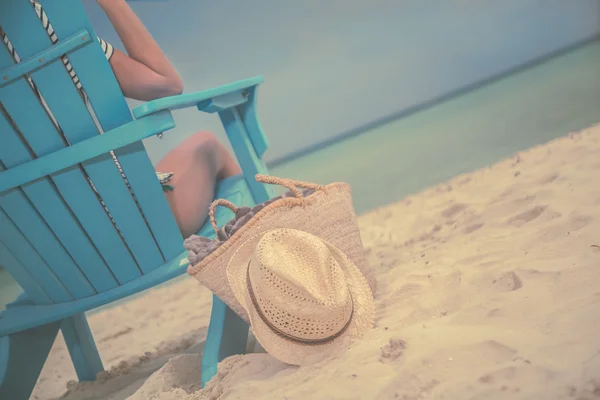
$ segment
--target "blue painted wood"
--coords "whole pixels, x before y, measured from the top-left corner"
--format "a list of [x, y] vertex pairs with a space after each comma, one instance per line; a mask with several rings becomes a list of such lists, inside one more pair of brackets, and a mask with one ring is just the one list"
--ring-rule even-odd
[[144, 104], [133, 110], [134, 117], [139, 118], [164, 110], [175, 110], [195, 105], [200, 111], [209, 113], [220, 112], [232, 108], [237, 107], [242, 122], [258, 158], [261, 158], [268, 148], [268, 141], [262, 130], [256, 111], [256, 99], [257, 85], [263, 82], [263, 77], [255, 77], [203, 91], [155, 100]]
[[150, 272], [130, 282], [96, 295], [81, 299], [48, 305], [40, 305], [32, 304], [7, 308], [0, 320], [0, 337], [15, 332], [66, 318], [109, 303], [158, 285], [185, 273], [189, 263], [187, 259], [187, 251], [183, 251], [178, 256], [161, 267]]
[[137, 119], [164, 110], [175, 110], [192, 106], [196, 106], [201, 111], [211, 113], [224, 111], [230, 108], [237, 107], [240, 118], [258, 158], [262, 157], [268, 148], [268, 140], [264, 134], [257, 115], [256, 106], [257, 85], [263, 82], [263, 77], [255, 77], [203, 91], [159, 99], [146, 103], [134, 109], [133, 114]]
[[[84, 297], [98, 291], [105, 290], [116, 286], [116, 282], [99, 256], [95, 248], [90, 242], [78, 223], [56, 193], [54, 188], [48, 180], [44, 179], [26, 186], [22, 189], [39, 211], [72, 256], [81, 266], [85, 276], [80, 278], [80, 282], [91, 282], [95, 292], [90, 286], [88, 291], [79, 293], [79, 297]], [[10, 203], [14, 206], [6, 211], [12, 210], [10, 214], [18, 214], [23, 205]], [[16, 189], [12, 194], [19, 202], [22, 196]], [[64, 277], [65, 273], [61, 274], [60, 269], [55, 272], [59, 276]], [[77, 293], [76, 286], [72, 293]]]
[[[58, 259], [50, 265], [61, 279], [66, 279], [65, 283], [76, 297], [87, 297], [99, 290], [104, 290], [116, 286], [116, 282], [104, 264], [99, 255], [51, 182], [46, 179], [26, 185], [23, 189], [25, 193], [73, 258], [84, 268], [83, 274], [71, 260], [65, 265], [63, 260]], [[40, 143], [51, 145], [47, 140], [53, 136], [60, 146], [61, 140], [48, 117], [23, 78], [0, 89], [0, 96], [8, 113], [16, 124], [22, 127], [22, 133], [25, 138], [40, 137]], [[11, 136], [15, 139], [3, 151], [2, 159], [7, 168], [32, 159], [29, 150], [19, 139], [19, 133], [12, 129], [3, 129], [5, 136]], [[62, 181], [75, 181], [78, 176], [85, 185], [84, 176], [75, 168], [61, 172]], [[38, 19], [31, 5], [20, 1], [12, 6], [16, 12], [25, 10], [32, 18]], [[7, 23], [3, 15], [0, 20], [7, 35], [15, 33], [14, 26], [17, 22]], [[7, 49], [3, 49], [0, 61], [2, 67], [13, 64]], [[30, 147], [40, 155], [45, 150], [30, 140]], [[21, 46], [21, 56], [25, 57], [29, 55], [27, 46]], [[19, 35], [13, 34], [17, 43], [12, 44], [19, 45]], [[61, 256], [61, 245], [54, 251]], [[11, 214], [20, 213], [17, 208]], [[30, 124], [32, 118], [38, 120]], [[27, 20], [23, 21], [27, 28]], [[40, 25], [39, 18], [36, 23]]]
[[267, 186], [257, 182], [254, 178], [256, 174], [268, 174], [266, 167], [256, 153], [251, 142], [247, 129], [237, 108], [232, 108], [221, 112], [220, 111], [219, 115], [238, 161], [243, 171], [249, 188], [256, 203], [261, 203], [267, 201], [271, 196], [271, 191]]
[[227, 109], [233, 107], [243, 104], [247, 101], [246, 94], [241, 91], [234, 92], [211, 98], [212, 99], [198, 103], [196, 106], [198, 110], [208, 113], [216, 113]]
[[87, 31], [82, 31], [58, 44], [25, 59], [22, 59], [21, 62], [10, 67], [0, 70], [0, 87], [5, 86], [15, 80], [23, 77], [27, 74], [35, 71], [46, 66], [65, 54], [67, 54], [76, 49], [85, 45], [92, 43], [92, 39], [90, 35]]
[[[26, 302], [21, 306], [12, 307], [8, 308], [3, 319], [0, 319], [0, 336], [23, 329], [27, 329], [38, 324], [48, 323], [59, 319], [63, 319], [81, 312], [86, 311], [139, 292], [178, 276], [186, 272], [189, 263], [187, 259], [187, 251], [183, 251], [166, 265], [122, 286], [85, 299], [46, 306], [33, 305]], [[240, 206], [250, 206], [256, 203], [250, 194], [246, 180], [241, 174], [219, 182], [217, 186], [216, 198], [226, 198]], [[217, 223], [221, 225], [225, 223], [231, 218], [231, 214], [217, 212]], [[206, 237], [214, 237], [214, 232], [208, 220], [200, 231], [207, 232]]]
[[[153, 249], [140, 240], [143, 236], [139, 230], [135, 231], [137, 237], [126, 239], [143, 272], [148, 272], [159, 266], [176, 255], [182, 248], [182, 238], [161, 187], [154, 174], [154, 170], [142, 143], [138, 142], [114, 151], [136, 196], [138, 204], [158, 246]], [[99, 46], [86, 46], [72, 53], [69, 58], [91, 102], [98, 120], [104, 131], [109, 131], [132, 121], [131, 114], [112, 71]], [[68, 37], [82, 29], [93, 32], [80, 0], [49, 0], [44, 2], [44, 7], [59, 39]], [[154, 250], [163, 256], [162, 260], [157, 259]], [[104, 199], [104, 191], [98, 186], [100, 192]]]
[[[19, 250], [32, 246], [45, 262], [27, 266], [37, 276], [47, 276], [49, 280], [40, 279], [38, 283], [42, 285], [47, 292], [52, 292], [53, 297], [63, 299], [82, 298], [95, 293], [92, 287], [41, 217], [20, 190], [14, 190], [0, 194], [0, 205], [6, 213], [24, 235], [13, 239], [13, 246], [18, 246]], [[48, 207], [57, 205], [53, 198], [48, 198]], [[46, 214], [53, 212], [51, 208], [44, 208]], [[31, 192], [32, 196], [41, 200], [36, 192]], [[56, 278], [60, 279], [58, 283]]]
[[[161, 265], [164, 261], [147, 227], [146, 223], [110, 155], [106, 153], [103, 157], [84, 164], [84, 168], [94, 183], [135, 258], [141, 271]], [[55, 115], [69, 141], [75, 143], [83, 138], [99, 134], [91, 118], [64, 67], [57, 62], [33, 74], [36, 84]], [[26, 7], [32, 8], [25, 2], [19, 2], [0, 18], [3, 28], [17, 50], [21, 53], [25, 48], [28, 53], [24, 56], [36, 53], [50, 45], [50, 41], [34, 11], [28, 13]], [[70, 54], [70, 58], [81, 52], [90, 51], [102, 54], [98, 43], [92, 46], [86, 46]], [[139, 272], [130, 269], [122, 281], [127, 281], [139, 276]], [[71, 35], [61, 35], [54, 19], [50, 18], [59, 40]], [[43, 147], [43, 150], [48, 149], [56, 150], [65, 144], [53, 143], [53, 147]], [[41, 137], [36, 137], [35, 144], [41, 147]], [[96, 75], [96, 81], [103, 82], [102, 75]], [[123, 273], [118, 265], [113, 272]], [[29, 130], [17, 123], [24, 133]], [[43, 7], [50, 17], [46, 2]], [[76, 71], [81, 79], [81, 72], [74, 66]], [[102, 63], [108, 66], [106, 60], [102, 59]], [[28, 136], [28, 141], [33, 145], [32, 140]], [[49, 135], [45, 135], [46, 140], [50, 140]], [[72, 33], [81, 31], [81, 27]], [[26, 107], [20, 109], [29, 111]], [[106, 77], [111, 79], [112, 74]]]
[[21, 286], [31, 297], [37, 304], [51, 304], [52, 300], [40, 285], [36, 281], [26, 268], [21, 264], [4, 244], [5, 243], [0, 242], [0, 263]]
[[[70, 255], [80, 267], [73, 263], [64, 265], [64, 260], [56, 259], [57, 264], [50, 263], [50, 267], [57, 268], [56, 273], [60, 278], [69, 277], [65, 284], [72, 287], [71, 292], [79, 298], [116, 286], [117, 283], [84, 231], [76, 220], [51, 181], [46, 178], [24, 186], [23, 190]], [[0, 89], [0, 97], [13, 122], [21, 127], [21, 132], [15, 131], [2, 115], [3, 136], [10, 142], [0, 150], [0, 158], [8, 168], [31, 160], [30, 150], [21, 140], [20, 133], [29, 140], [29, 147], [39, 154], [63, 145], [58, 133], [26, 81], [22, 79]], [[79, 168], [70, 168], [55, 177], [55, 183], [69, 190], [78, 183], [87, 187], [88, 194], [95, 200], [90, 188]], [[0, 67], [13, 64], [7, 48], [1, 48], [0, 53]], [[26, 4], [19, 2], [37, 18], [35, 12]], [[81, 195], [72, 201], [81, 204]], [[64, 70], [59, 61], [55, 66]], [[27, 46], [22, 46], [23, 51], [28, 51]], [[9, 23], [6, 28], [14, 28]], [[38, 120], [31, 121], [32, 117]], [[50, 142], [53, 137], [54, 143]]]
[[84, 312], [73, 316], [62, 321], [61, 329], [77, 374], [79, 381], [95, 381], [98, 373], [104, 370], [103, 365], [86, 318]]
[[[248, 203], [239, 205], [250, 205], [267, 201], [271, 196], [269, 188], [255, 181], [254, 176], [258, 173], [267, 174], [267, 170], [258, 153], [250, 137], [255, 137], [261, 151], [265, 151], [268, 142], [257, 140], [264, 135], [256, 117], [254, 108], [255, 92], [253, 91], [249, 97], [249, 102], [237, 107], [233, 107], [219, 112], [220, 117], [240, 165], [244, 172], [244, 176], [251, 198], [244, 200]], [[213, 305], [211, 313], [211, 318], [202, 360], [202, 387], [216, 374], [218, 362], [231, 355], [245, 352], [247, 341], [248, 327], [244, 321], [238, 316], [216, 296], [213, 296]], [[220, 225], [226, 222], [217, 220]]]
[[142, 104], [133, 110], [133, 115], [138, 119], [147, 115], [155, 113], [164, 110], [174, 110], [196, 106], [200, 103], [209, 100], [213, 98], [231, 93], [249, 89], [263, 82], [264, 78], [260, 76], [231, 83], [207, 90], [175, 96], [167, 97]]
[[163, 111], [138, 120], [133, 121], [102, 135], [99, 135], [22, 164], [0, 173], [0, 192], [20, 186], [24, 184], [94, 158], [116, 148], [122, 147], [170, 129], [175, 126], [173, 119], [169, 111]]
[[22, 292], [14, 301], [6, 305], [6, 308], [25, 305], [32, 305], [36, 304], [36, 302], [29, 298], [26, 292]]
[[0, 399], [23, 400], [29, 399], [44, 364], [58, 332], [61, 322], [56, 322], [0, 338], [0, 378], [4, 378], [0, 382]]
[[[82, 312], [148, 288], [185, 272], [187, 267], [186, 252], [181, 253], [181, 238], [141, 143], [126, 144], [133, 137], [147, 137], [148, 125], [130, 125], [134, 132], [114, 147], [139, 202], [139, 207], [164, 258], [171, 259], [166, 264], [159, 260], [158, 265], [138, 259], [139, 253], [134, 247], [139, 243], [125, 239], [145, 274], [129, 282], [86, 298], [46, 305], [34, 304], [25, 298], [10, 306], [0, 319], [0, 336], [67, 318], [70, 322], [63, 324], [74, 361], [82, 365], [80, 379], [90, 378], [100, 362], [88, 327]], [[269, 190], [253, 181], [256, 173], [266, 173], [266, 169], [260, 159], [268, 145], [256, 118], [254, 106], [255, 87], [263, 78], [228, 85], [188, 97], [171, 98], [174, 108], [182, 108], [187, 101], [206, 112], [218, 112], [241, 164], [246, 174], [220, 183], [217, 187], [217, 196], [231, 199], [239, 205], [248, 205], [269, 199]], [[131, 116], [109, 67], [97, 46], [85, 46], [73, 51], [69, 57], [91, 101], [103, 131], [119, 128], [131, 121]], [[209, 378], [211, 367], [215, 372], [217, 363], [228, 355], [245, 352], [248, 326], [219, 300], [215, 298], [210, 338], [206, 342], [212, 343], [216, 352], [208, 351], [203, 363], [207, 369], [205, 376]], [[46, 178], [35, 178], [47, 168], [53, 180], [73, 167], [56, 156], [63, 147], [44, 138], [46, 157], [23, 164], [27, 160], [12, 165], [21, 165], [25, 178], [16, 173], [0, 174], [0, 185], [8, 190], [16, 182], [29, 186]], [[78, 0], [45, 0], [44, 6], [59, 38], [64, 38], [75, 34], [83, 28], [94, 35]], [[63, 73], [51, 63], [32, 74], [38, 85], [61, 126], [74, 120], [61, 107], [56, 97], [51, 101], [53, 93], [64, 93], [66, 85]], [[82, 142], [81, 151], [89, 157], [94, 150], [91, 138], [97, 134], [94, 129], [82, 129], [88, 121], [81, 119], [69, 129], [63, 129], [71, 144]], [[102, 187], [102, 175], [97, 181], [93, 174], [94, 167], [102, 161], [100, 155], [87, 162], [85, 155], [77, 156], [66, 149], [62, 152], [72, 157], [68, 162], [81, 162], [106, 202], [111, 193]], [[32, 45], [28, 51], [44, 51], [47, 44], [42, 44], [42, 34], [27, 40]], [[156, 108], [148, 116], [172, 123], [171, 115]], [[19, 29], [29, 35], [34, 25], [25, 30], [23, 24], [9, 28], [16, 33]], [[84, 115], [78, 112], [73, 113], [74, 96], [66, 90], [70, 98], [67, 102], [73, 114]], [[104, 145], [116, 139], [117, 129], [104, 141], [97, 141]], [[218, 219], [229, 219], [229, 215], [218, 213]], [[86, 352], [91, 355], [92, 362], [84, 356]], [[82, 349], [81, 342], [86, 342], [87, 350]], [[177, 251], [174, 257], [166, 256]], [[15, 88], [16, 81], [8, 87]]]
[[[59, 216], [59, 212], [67, 213], [64, 203], [57, 194], [51, 195], [52, 189], [48, 181], [44, 179], [33, 183], [24, 188], [24, 192], [19, 189], [11, 190], [0, 194], [0, 206], [10, 217], [33, 246], [46, 262], [46, 266], [50, 267], [56, 276], [69, 288], [68, 292], [77, 298], [88, 296], [95, 292], [87, 279], [82, 273], [47, 224], [46, 221], [54, 226], [61, 234], [68, 234], [66, 229], [70, 228]], [[0, 147], [0, 159], [6, 163], [5, 153], [15, 151], [6, 144]], [[45, 268], [41, 265], [33, 265], [29, 267], [36, 271]], [[41, 207], [36, 211], [30, 200]], [[38, 211], [40, 211], [46, 220], [42, 219]]]
[[202, 359], [202, 369], [201, 384], [203, 388], [217, 372], [218, 363], [227, 357], [237, 354], [244, 354], [246, 350], [248, 335], [248, 325], [224, 303], [214, 294], [210, 322], [205, 346]]
[[269, 146], [268, 140], [259, 121], [256, 107], [257, 86], [255, 86], [248, 89], [248, 100], [245, 104], [241, 104], [238, 109], [242, 122], [246, 128], [247, 133], [253, 145], [255, 151], [258, 158], [262, 158]]
[[[41, 255], [44, 262], [28, 265], [29, 271], [41, 278], [38, 282], [53, 298], [67, 300], [73, 296], [78, 298], [93, 294], [93, 289], [87, 280], [73, 262], [71, 258], [31, 204], [21, 190], [13, 190], [0, 194], [0, 205], [14, 223], [18, 226], [18, 230], [25, 235], [13, 236], [9, 239], [13, 242], [11, 248], [18, 253], [25, 253], [34, 250], [35, 255]], [[45, 181], [40, 181], [27, 187], [24, 192], [39, 202], [46, 201], [42, 212], [56, 225], [60, 225], [62, 221], [56, 218], [56, 207], [65, 206], [57, 202], [55, 197], [46, 197], [35, 190], [40, 186], [48, 183]], [[70, 291], [64, 286], [70, 283], [74, 285]], [[2, 230], [9, 229], [2, 226]], [[60, 278], [60, 283], [56, 277]], [[7, 241], [3, 242], [8, 245]]]
[[[215, 89], [176, 98], [162, 99], [149, 103], [134, 110], [136, 117], [150, 114], [154, 111], [164, 109], [172, 110], [195, 104], [200, 111], [218, 112], [238, 160], [244, 172], [246, 191], [218, 192], [217, 198], [223, 198], [250, 191], [251, 197], [242, 203], [233, 201], [238, 205], [251, 205], [255, 203], [267, 201], [271, 196], [270, 190], [264, 185], [257, 183], [253, 177], [258, 173], [266, 174], [267, 170], [260, 158], [269, 146], [256, 115], [255, 101], [256, 97], [256, 84], [261, 83], [261, 79], [257, 82], [242, 81]], [[216, 372], [218, 362], [230, 355], [245, 352], [248, 326], [226, 306], [218, 297], [214, 296], [209, 329], [202, 364], [202, 382], [204, 386]], [[241, 88], [249, 89], [246, 103], [235, 97], [218, 99], [219, 96], [225, 96]], [[208, 236], [212, 231], [212, 227], [206, 226], [199, 233]], [[221, 217], [226, 222], [227, 211], [217, 212], [217, 222]], [[214, 101], [215, 96], [218, 100]]]
[[[202, 388], [217, 372], [218, 363], [230, 355], [245, 353], [249, 328], [247, 324], [238, 316], [221, 300], [217, 296], [213, 295], [210, 323], [202, 359], [202, 374], [201, 378]], [[219, 182], [216, 189], [216, 198], [227, 199], [237, 206], [252, 206], [256, 203], [250, 194], [248, 185], [243, 175], [238, 175]], [[221, 207], [217, 209], [216, 216], [217, 225], [222, 226], [233, 217], [232, 212]], [[200, 230], [200, 235], [207, 237], [214, 237], [215, 233], [211, 225], [207, 224]]]
[[10, 338], [8, 336], [0, 337], [0, 387], [6, 379], [8, 372], [10, 352]]
[[[115, 267], [115, 276], [122, 282], [126, 282], [141, 274], [129, 252], [116, 231], [81, 171], [75, 167], [52, 176], [53, 180], [73, 212], [79, 219], [86, 232], [82, 232], [76, 223], [69, 227], [71, 232], [78, 232], [71, 236], [63, 237], [64, 243], [71, 243], [70, 248], [80, 265], [87, 270], [91, 281], [96, 283], [96, 290], [102, 290], [115, 285], [103, 284], [96, 279], [105, 276], [108, 283], [112, 278], [98, 258], [86, 258], [95, 253], [95, 249], [85, 240], [87, 233], [110, 265]], [[9, 135], [10, 128], [4, 119], [0, 118], [0, 131], [6, 132], [4, 138], [5, 147], [0, 148], [0, 158], [7, 165], [18, 165], [23, 161], [32, 159], [23, 143], [14, 135]], [[33, 176], [25, 174], [21, 175], [19, 171], [20, 167], [14, 167], [4, 172], [0, 172], [0, 176], [7, 175], [8, 181], [12, 181], [18, 185], [29, 182], [40, 175]], [[69, 220], [63, 221], [58, 209], [50, 209], [51, 218], [59, 218], [58, 224], [69, 223]], [[42, 180], [28, 185], [26, 190], [37, 185], [44, 185], [47, 189], [49, 185], [48, 180]], [[35, 203], [44, 205], [45, 200], [43, 196]], [[62, 205], [64, 217], [69, 218], [69, 213]], [[11, 139], [15, 143], [8, 143]], [[31, 163], [40, 163], [36, 160]], [[25, 163], [22, 167], [27, 168]]]
[[[34, 247], [29, 242], [13, 222], [8, 217], [4, 211], [0, 209], [0, 240], [6, 248], [10, 249], [11, 253], [19, 263], [11, 263], [9, 258], [5, 259], [8, 263], [4, 266], [24, 289], [28, 287], [33, 289], [31, 296], [36, 299], [42, 299], [41, 294], [35, 296], [35, 290], [31, 286], [37, 286], [41, 287], [53, 302], [60, 302], [74, 300], [71, 295], [50, 269]], [[27, 272], [22, 274], [17, 273], [13, 274], [11, 271], [22, 266]], [[30, 276], [35, 282], [27, 280]]]

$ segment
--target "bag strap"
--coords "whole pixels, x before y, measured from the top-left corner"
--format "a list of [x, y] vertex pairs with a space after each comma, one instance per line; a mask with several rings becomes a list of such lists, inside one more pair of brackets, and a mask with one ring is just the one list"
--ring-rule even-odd
[[[270, 176], [258, 174], [254, 177], [257, 182], [262, 183], [282, 186], [290, 190], [296, 198], [303, 198], [302, 192], [298, 188], [321, 190], [326, 191], [325, 186], [318, 184]], [[219, 229], [216, 222], [216, 210], [218, 206], [223, 206], [229, 209], [236, 214], [238, 207], [226, 199], [217, 199], [211, 203], [209, 210], [210, 221], [215, 233]]]
[[301, 192], [297, 189], [298, 187], [307, 189], [320, 190], [325, 190], [324, 186], [318, 184], [300, 181], [258, 174], [254, 177], [257, 182], [262, 183], [277, 185], [285, 187], [291, 191], [297, 198], [302, 198], [303, 196]]
[[223, 206], [229, 209], [236, 214], [238, 208], [234, 204], [229, 201], [225, 199], [217, 199], [211, 203], [209, 210], [210, 221], [213, 228], [216, 234], [219, 229], [217, 225], [215, 216], [217, 207], [219, 206]]

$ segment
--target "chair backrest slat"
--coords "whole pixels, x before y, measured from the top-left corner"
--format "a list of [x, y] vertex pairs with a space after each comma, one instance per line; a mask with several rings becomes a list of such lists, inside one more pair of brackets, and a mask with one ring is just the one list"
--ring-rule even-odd
[[36, 304], [51, 304], [54, 303], [44, 290], [37, 282], [34, 276], [30, 274], [25, 265], [19, 262], [17, 258], [12, 253], [0, 240], [0, 262], [6, 269], [14, 279], [18, 281], [23, 289]]
[[[115, 287], [117, 283], [124, 283], [142, 275], [139, 268], [89, 183], [84, 172], [77, 166], [51, 176], [53, 180], [93, 243], [111, 269], [109, 270], [99, 262], [105, 263], [86, 246], [88, 257], [78, 260], [79, 264], [99, 292]], [[76, 136], [81, 132], [87, 132], [91, 135], [98, 134], [97, 128], [67, 70], [62, 64], [62, 59], [31, 74], [37, 88], [41, 93], [61, 127], [64, 134], [70, 140], [70, 135]], [[20, 18], [4, 21], [2, 26], [22, 60], [50, 46], [50, 39], [28, 0], [20, 0], [13, 5]], [[65, 146], [64, 140], [53, 124], [49, 125], [47, 120], [44, 130], [21, 127], [22, 133], [35, 153], [40, 156]], [[97, 170], [96, 175], [102, 173], [102, 169], [112, 169], [113, 181], [122, 187], [122, 193], [130, 197], [111, 157], [107, 154], [101, 159], [94, 160]], [[32, 90], [24, 87], [21, 93], [14, 96], [15, 100], [21, 96], [26, 97], [41, 115], [39, 100], [34, 93], [23, 93]], [[77, 242], [73, 235], [68, 243]], [[17, 104], [17, 111], [21, 109], [30, 111]]]
[[[24, 266], [34, 278], [36, 283], [43, 287], [48, 296], [55, 302], [61, 302], [73, 300], [73, 296], [71, 294], [52, 271], [42, 256], [43, 252], [39, 251], [39, 246], [35, 247], [25, 236], [25, 233], [7, 215], [4, 210], [2, 198], [0, 201], [0, 239], [5, 246], [14, 254], [20, 265], [12, 264], [10, 259], [3, 259], [2, 261], [5, 268], [10, 272], [12, 269]], [[29, 203], [23, 194], [15, 190], [18, 201], [25, 203]], [[40, 218], [31, 207], [27, 207], [23, 214], [28, 213], [36, 215], [31, 219]], [[25, 290], [34, 283], [28, 281], [23, 282], [18, 281]], [[19, 275], [12, 275], [16, 280]], [[27, 222], [27, 217], [22, 218]]]
[[[144, 219], [111, 156], [107, 155], [88, 161], [83, 166], [103, 200], [139, 267], [143, 272], [145, 268], [152, 268], [162, 265], [164, 261], [148, 228]], [[7, 25], [5, 31], [10, 40], [11, 34], [8, 28], [12, 28], [13, 35], [21, 39], [20, 45], [24, 47], [34, 43], [34, 35], [38, 36], [39, 40], [48, 36], [32, 6], [27, 14], [27, 0], [19, 0], [10, 10], [16, 14], [12, 16], [0, 17], [0, 26]], [[52, 97], [52, 91], [62, 96], [61, 103], [71, 100], [69, 105], [82, 100], [75, 98], [68, 98], [65, 86], [59, 86], [52, 80], [40, 75], [41, 69], [37, 74], [39, 81], [34, 80], [39, 87], [43, 86], [48, 90], [47, 94], [42, 91], [42, 95]], [[63, 131], [70, 143], [76, 143], [84, 137], [90, 137], [99, 133], [96, 129], [91, 130], [89, 126], [84, 126], [77, 130]], [[98, 45], [95, 43], [78, 50], [88, 53], [110, 69]], [[51, 19], [46, 7], [44, 9], [58, 38], [62, 37], [55, 22]], [[39, 50], [39, 46], [33, 46], [28, 55], [36, 54]], [[66, 11], [66, 3], [60, 2], [61, 10], [60, 16]], [[22, 52], [15, 41], [11, 39], [17, 52]], [[78, 54], [76, 50], [68, 55], [69, 60]], [[54, 113], [54, 106], [61, 107], [57, 104], [49, 104], [50, 110]], [[61, 126], [71, 117], [67, 115], [65, 120], [58, 121]], [[127, 278], [131, 279], [133, 271], [129, 271]], [[103, 81], [102, 76], [97, 76], [95, 80]], [[73, 65], [73, 70], [79, 75], [77, 68]], [[86, 108], [84, 113], [89, 114]], [[73, 87], [73, 82], [68, 84]], [[122, 272], [119, 268], [116, 272]], [[46, 39], [49, 47], [50, 42]], [[26, 20], [30, 22], [25, 25]]]
[[[10, 190], [0, 194], [0, 206], [10, 217], [33, 246], [52, 269], [55, 275], [69, 288], [69, 292], [76, 298], [82, 298], [93, 294], [94, 290], [47, 223], [53, 223], [57, 229], [63, 223], [54, 217], [61, 211], [60, 207], [65, 208], [64, 204], [58, 195], [53, 192], [47, 179], [43, 179], [32, 183], [21, 189]], [[14, 151], [15, 149], [8, 147], [8, 143], [3, 143], [1, 151], [3, 155]], [[5, 127], [10, 125], [3, 114], [0, 118], [0, 125]], [[0, 88], [0, 102], [4, 102], [4, 97], [9, 94]], [[34, 265], [30, 268], [43, 268], [42, 265], [38, 266]]]
[[[179, 255], [182, 250], [182, 238], [142, 143], [138, 142], [66, 169], [0, 194], [0, 212], [7, 223], [0, 226], [0, 260], [36, 303], [69, 301], [109, 290], [153, 270]], [[13, 58], [7, 46], [0, 43], [0, 72], [16, 64], [14, 58], [21, 61], [40, 59], [40, 67], [21, 78], [0, 84], [0, 135], [3, 145], [0, 149], [0, 172], [123, 125], [131, 121], [131, 114], [112, 71], [99, 45], [79, 0], [41, 0], [41, 4], [55, 35], [52, 40], [37, 13], [41, 9], [28, 0], [11, 0], [9, 4], [4, 3], [0, 17], [0, 28], [6, 34], [18, 56]], [[74, 49], [56, 61], [48, 63], [43, 61], [43, 54], [66, 39], [85, 30], [95, 39], [91, 43]], [[65, 65], [68, 60], [86, 92], [77, 89]]]
[[[117, 283], [82, 228], [74, 217], [55, 186], [49, 179], [45, 178], [23, 186], [22, 190], [39, 213], [43, 223], [47, 224], [56, 238], [48, 242], [43, 250], [53, 257], [47, 260], [50, 267], [76, 298], [82, 298], [117, 286]], [[37, 95], [24, 77], [0, 89], [0, 96], [4, 109], [10, 117], [10, 122], [6, 120], [3, 138], [22, 136], [27, 139], [29, 147], [39, 156], [64, 146], [63, 142], [55, 126], [41, 104]], [[3, 14], [0, 18], [0, 25], [9, 38], [17, 24], [20, 29], [37, 27], [29, 25], [28, 15], [37, 20], [37, 26], [41, 25], [31, 5], [24, 2], [17, 2], [12, 7], [26, 17], [19, 20], [6, 20]], [[9, 168], [32, 159], [26, 146], [18, 140], [13, 140], [3, 149], [5, 166]], [[60, 184], [80, 183], [87, 184], [78, 166], [56, 173], [54, 181]], [[6, 68], [14, 63], [8, 49], [3, 47], [0, 62], [2, 68]], [[12, 219], [23, 218], [23, 205], [6, 210]], [[65, 68], [56, 62], [52, 67]], [[19, 54], [24, 59], [30, 55], [25, 53]], [[13, 124], [19, 127], [19, 132], [11, 126]], [[14, 197], [18, 192], [14, 191], [10, 195]], [[5, 121], [8, 116], [3, 114]]]
[[[60, 212], [67, 210], [60, 197], [54, 191], [47, 179], [42, 179], [25, 186], [23, 190], [19, 189], [10, 190], [0, 194], [0, 206], [10, 217], [33, 246], [52, 269], [53, 273], [67, 286], [74, 286], [68, 290], [75, 298], [82, 298], [94, 294], [95, 292], [89, 282], [79, 269], [71, 257], [48, 224], [52, 225], [60, 233], [65, 233], [63, 220], [57, 218]], [[1, 153], [13, 151], [7, 144], [3, 144]], [[43, 269], [43, 265], [32, 265], [33, 269]], [[0, 119], [4, 120], [0, 125], [6, 125], [6, 121], [3, 115]], [[0, 90], [0, 101], [2, 101], [2, 94]]]
[[[137, 198], [138, 204], [166, 262], [179, 255], [183, 249], [182, 244], [183, 240], [162, 190], [155, 177], [150, 171], [154, 170], [143, 145], [139, 142], [115, 151], [117, 157]], [[88, 95], [99, 123], [105, 131], [118, 127], [132, 120], [130, 111], [109, 65], [98, 46], [86, 46], [69, 56], [70, 61]], [[43, 5], [59, 39], [69, 37], [84, 29], [94, 34], [80, 0], [43, 0]], [[147, 272], [157, 266], [141, 263], [142, 271]]]

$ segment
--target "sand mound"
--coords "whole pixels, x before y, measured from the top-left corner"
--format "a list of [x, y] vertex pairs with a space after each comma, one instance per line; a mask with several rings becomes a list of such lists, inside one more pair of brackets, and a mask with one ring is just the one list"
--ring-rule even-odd
[[183, 354], [170, 359], [164, 366], [151, 376], [137, 392], [128, 399], [132, 400], [146, 400], [150, 399], [161, 400], [174, 399], [186, 397], [190, 393], [196, 392], [201, 388], [197, 378], [201, 373], [201, 356], [198, 354]]
[[[218, 375], [201, 391], [198, 355], [189, 354], [173, 358], [140, 386], [130, 399], [337, 399], [600, 399], [600, 185], [600, 126], [522, 153], [486, 169], [467, 174], [359, 218], [363, 240], [378, 275], [376, 327], [341, 355], [313, 366], [300, 368], [283, 365], [265, 353], [231, 357], [222, 363]], [[148, 318], [130, 318], [139, 305], [131, 304], [103, 312], [91, 319], [94, 331], [108, 320], [127, 317], [132, 331], [99, 346], [111, 356], [111, 352], [102, 346], [118, 346], [123, 337], [131, 341], [134, 331], [143, 336], [157, 332], [162, 341], [169, 337], [155, 326], [164, 323], [172, 338], [207, 321], [204, 313], [200, 321], [199, 306], [208, 307], [209, 295], [185, 280], [167, 289], [159, 289], [139, 301], [154, 314]], [[124, 324], [111, 324], [104, 334]], [[133, 354], [120, 349], [120, 357]], [[144, 352], [136, 345], [132, 351]]]

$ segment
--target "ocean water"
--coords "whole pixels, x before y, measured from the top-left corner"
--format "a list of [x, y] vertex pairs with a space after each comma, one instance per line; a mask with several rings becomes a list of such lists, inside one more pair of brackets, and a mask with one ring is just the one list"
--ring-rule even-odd
[[430, 108], [319, 150], [288, 163], [270, 169], [270, 173], [277, 176], [325, 184], [336, 181], [343, 181], [351, 184], [356, 211], [360, 214], [390, 203], [461, 174], [492, 164], [517, 152], [600, 122], [600, 40], [585, 46]]
[[[271, 169], [272, 175], [324, 184], [342, 180], [352, 186], [356, 211], [360, 214], [395, 201], [460, 174], [492, 164], [517, 152], [600, 122], [600, 40], [563, 55], [402, 119], [392, 122]], [[0, 307], [15, 298], [20, 288], [5, 271], [0, 270]]]

